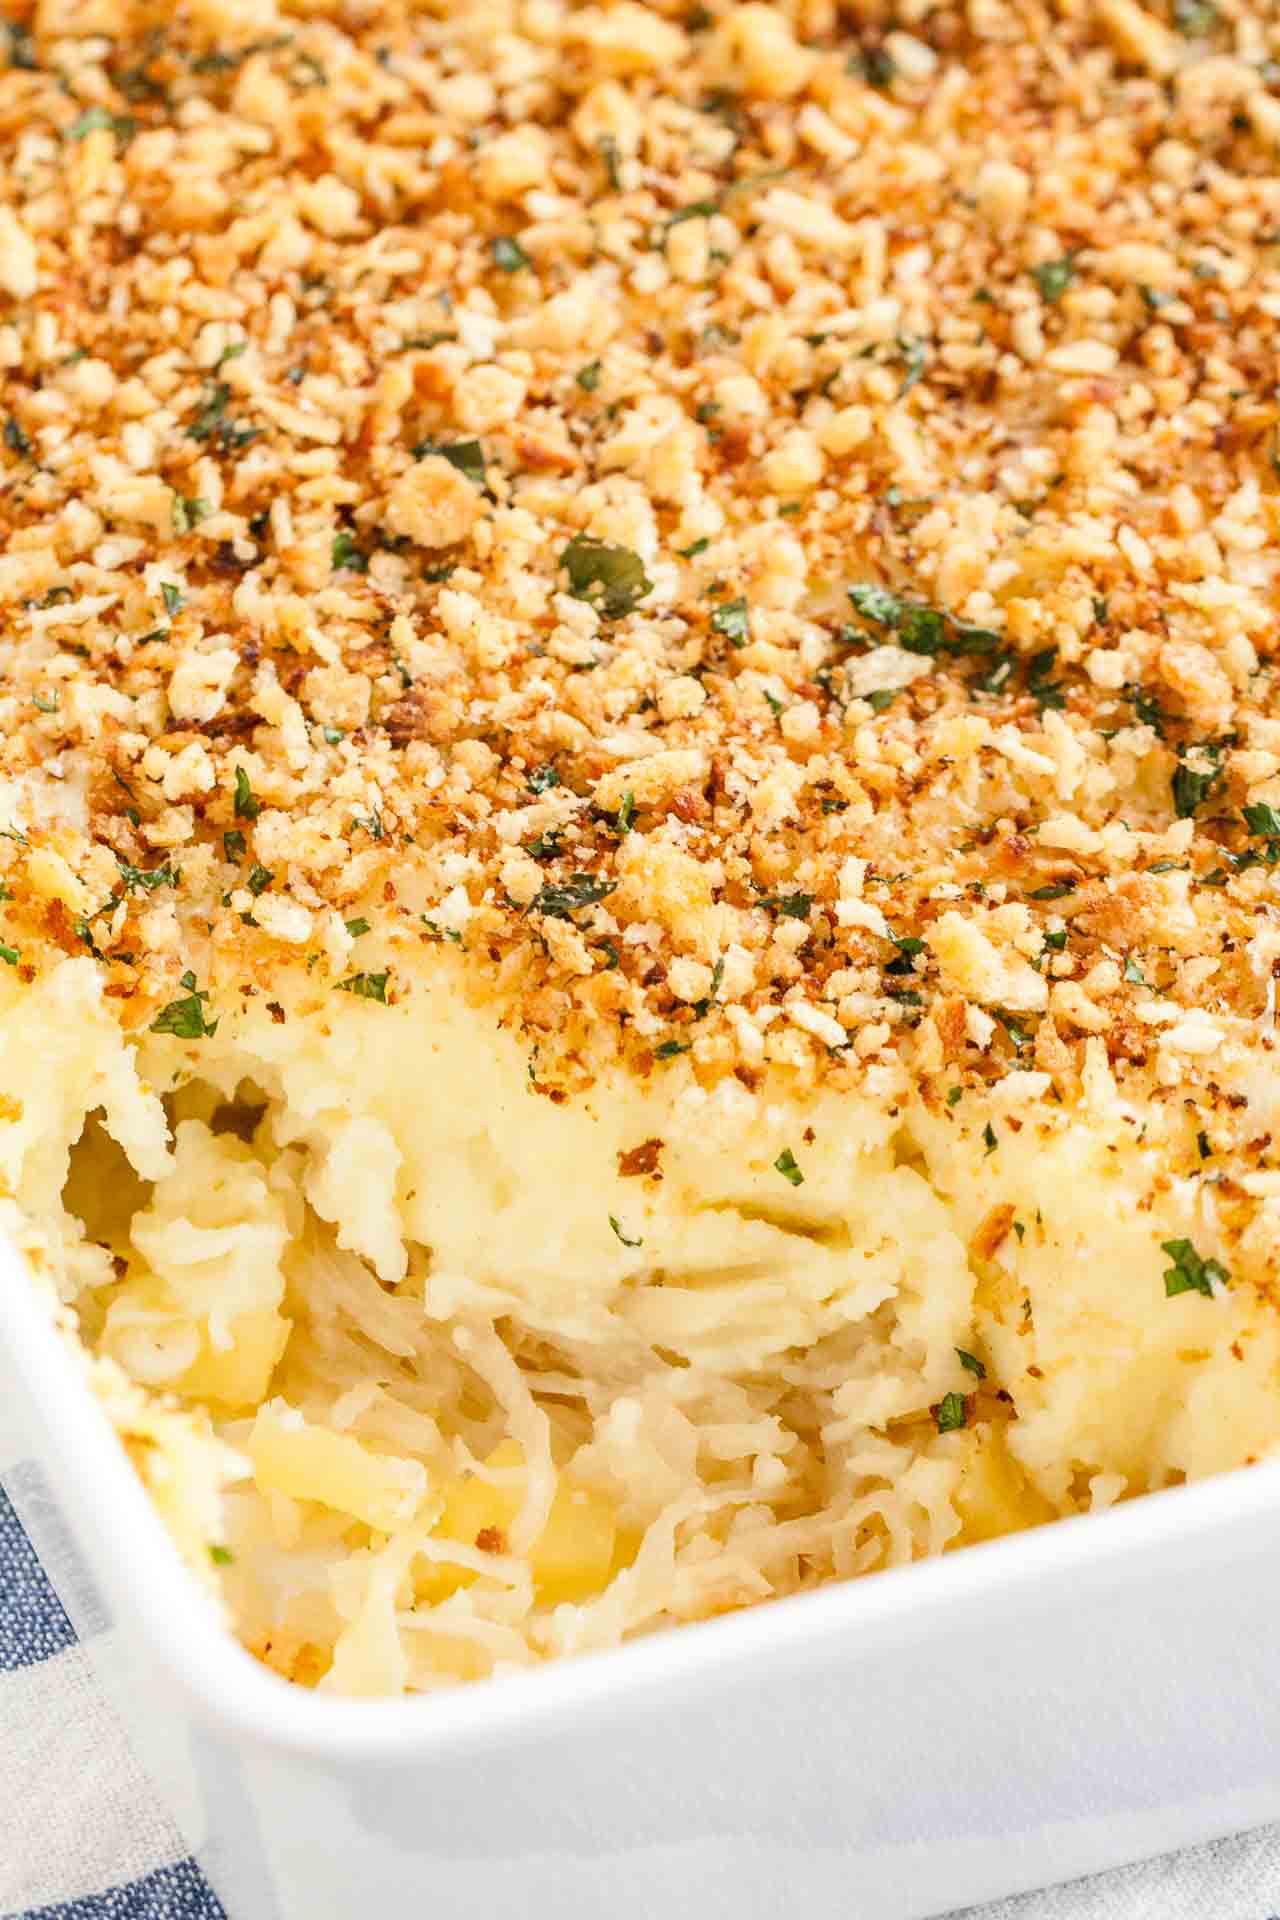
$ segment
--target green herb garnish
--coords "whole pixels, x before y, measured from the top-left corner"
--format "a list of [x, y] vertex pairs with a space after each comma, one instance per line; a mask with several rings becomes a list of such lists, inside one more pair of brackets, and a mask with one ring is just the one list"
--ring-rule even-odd
[[630, 549], [601, 541], [589, 535], [578, 534], [563, 551], [559, 560], [569, 576], [571, 594], [590, 603], [607, 619], [616, 619], [628, 614], [653, 591], [653, 583], [647, 578], [640, 556]]
[[198, 496], [187, 497], [174, 490], [171, 508], [171, 524], [175, 536], [181, 537], [189, 533], [202, 520], [210, 515], [211, 509], [206, 500]]
[[209, 998], [209, 993], [198, 989], [194, 972], [188, 971], [181, 976], [180, 984], [187, 990], [184, 997], [176, 998], [161, 1009], [151, 1026], [152, 1032], [188, 1040], [214, 1036], [220, 1023], [216, 1020], [210, 1021], [206, 1018], [205, 1004]]
[[353, 534], [348, 530], [342, 529], [333, 538], [331, 550], [331, 566], [333, 570], [348, 570], [364, 573], [368, 568], [368, 557], [359, 546]]
[[1173, 22], [1180, 33], [1189, 38], [1202, 38], [1212, 32], [1220, 17], [1217, 8], [1206, 0], [1173, 0]]
[[792, 892], [761, 895], [757, 905], [783, 917], [799, 920], [807, 919], [814, 902], [814, 895], [797, 890]]
[[856, 611], [865, 618], [895, 632], [904, 650], [923, 655], [933, 655], [943, 651], [965, 654], [981, 654], [993, 652], [1000, 645], [1000, 635], [990, 630], [970, 625], [945, 612], [908, 599], [874, 583], [859, 583], [848, 590], [850, 600]]
[[127, 862], [117, 855], [121, 884], [124, 894], [130, 894], [138, 890], [152, 892], [162, 887], [177, 888], [182, 874], [169, 862], [148, 871]]
[[1176, 1239], [1161, 1243], [1162, 1249], [1175, 1263], [1163, 1273], [1166, 1297], [1173, 1297], [1184, 1292], [1195, 1291], [1209, 1298], [1213, 1297], [1213, 1282], [1226, 1286], [1230, 1280], [1230, 1274], [1217, 1259], [1203, 1259], [1188, 1239]]
[[99, 103], [86, 108], [68, 127], [64, 137], [69, 141], [78, 142], [94, 130], [106, 130], [111, 132], [121, 141], [127, 141], [133, 134], [136, 124], [132, 117], [115, 114]]
[[593, 874], [574, 874], [569, 881], [561, 884], [546, 883], [532, 902], [529, 910], [541, 913], [547, 917], [570, 920], [575, 912], [597, 904], [615, 891], [616, 883], [606, 882]]
[[1031, 269], [1031, 274], [1044, 301], [1049, 304], [1057, 304], [1075, 276], [1075, 258], [1071, 252], [1060, 258], [1040, 265]]
[[795, 1188], [802, 1184], [805, 1177], [798, 1164], [791, 1149], [787, 1148], [783, 1150], [773, 1164], [775, 1169]]
[[750, 614], [749, 605], [745, 597], [739, 597], [718, 605], [711, 614], [710, 623], [713, 630], [729, 641], [732, 646], [739, 649], [746, 646], [750, 638]]
[[964, 1429], [967, 1423], [967, 1411], [965, 1395], [955, 1392], [951, 1392], [944, 1395], [938, 1407], [936, 1418], [937, 1430], [941, 1434]]
[[382, 1004], [387, 1004], [387, 985], [389, 977], [389, 970], [377, 973], [356, 973], [338, 984], [337, 990], [350, 992], [358, 997], [376, 1001]]
[[491, 242], [490, 252], [495, 265], [504, 272], [511, 273], [531, 266], [531, 259], [517, 239], [511, 236], [497, 236]]
[[481, 488], [485, 485], [485, 459], [481, 443], [477, 439], [449, 442], [428, 439], [413, 445], [412, 452], [415, 458], [436, 455], [443, 458]]
[[254, 795], [249, 778], [243, 766], [238, 765], [235, 770], [235, 787], [233, 809], [235, 818], [255, 819], [261, 811], [261, 803]]
[[1223, 749], [1219, 744], [1206, 743], [1191, 749], [1202, 763], [1208, 761], [1208, 766], [1192, 764], [1183, 758], [1179, 760], [1172, 777], [1171, 788], [1175, 810], [1179, 818], [1191, 818], [1220, 780]]

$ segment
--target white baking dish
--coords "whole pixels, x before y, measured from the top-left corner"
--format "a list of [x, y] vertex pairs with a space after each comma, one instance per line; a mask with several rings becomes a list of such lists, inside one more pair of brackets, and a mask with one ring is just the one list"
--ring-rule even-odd
[[[18, 1257], [0, 1248], [0, 1341], [9, 1382], [0, 1469], [41, 1460], [60, 1491], [116, 1622], [94, 1645], [137, 1746], [235, 1920], [438, 1913], [454, 1920], [505, 1920], [555, 1912], [584, 1920], [793, 1915], [906, 1920], [1118, 1863], [1280, 1816], [1280, 1637], [1273, 1626], [1280, 1557], [1280, 1465], [1269, 1465], [914, 1567], [636, 1643], [620, 1651], [416, 1701], [348, 1702], [293, 1690], [255, 1664], [223, 1631], [195, 1591], [107, 1423], [46, 1320]], [[39, 1502], [26, 1517], [41, 1545]]]

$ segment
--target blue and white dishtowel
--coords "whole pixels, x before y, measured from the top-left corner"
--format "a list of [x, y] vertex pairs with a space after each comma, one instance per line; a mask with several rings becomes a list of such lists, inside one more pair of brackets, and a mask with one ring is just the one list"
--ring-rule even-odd
[[[0, 1913], [49, 1920], [229, 1920], [153, 1790], [91, 1663], [84, 1641], [107, 1629], [107, 1616], [69, 1540], [60, 1573], [67, 1604], [37, 1556], [19, 1517], [19, 1506], [50, 1502], [43, 1476], [28, 1462], [0, 1480]], [[46, 1512], [40, 1534], [46, 1544], [57, 1537], [56, 1514]]]
[[[0, 1920], [271, 1920], [271, 1913], [252, 1894], [223, 1903], [159, 1799], [111, 1701], [100, 1653], [110, 1622], [38, 1467], [27, 1461], [0, 1475]], [[951, 1920], [1280, 1920], [1280, 1829], [1266, 1829], [1095, 1878], [965, 1911]], [[42, 1541], [43, 1564], [23, 1524], [24, 1516]], [[348, 1915], [317, 1915], [314, 1920], [348, 1920]]]

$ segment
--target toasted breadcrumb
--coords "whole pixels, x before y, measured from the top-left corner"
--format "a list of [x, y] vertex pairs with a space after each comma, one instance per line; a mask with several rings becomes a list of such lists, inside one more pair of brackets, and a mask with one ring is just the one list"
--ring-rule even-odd
[[11, 157], [0, 186], [0, 359], [3, 363], [3, 939], [28, 977], [87, 947], [126, 1026], [149, 1024], [196, 980], [209, 1016], [305, 955], [318, 991], [351, 986], [349, 920], [373, 921], [390, 960], [377, 997], [404, 998], [435, 942], [462, 946], [473, 985], [536, 1041], [543, 1089], [616, 1050], [641, 1073], [678, 1050], [704, 1082], [773, 1062], [854, 1082], [893, 1052], [926, 1089], [1041, 1068], [1069, 1099], [1099, 1038], [1118, 1076], [1211, 1107], [1222, 1061], [1273, 1041], [1280, 763], [1274, 675], [1280, 506], [1274, 332], [1280, 310], [1279, 21], [1250, 5], [1185, 10], [1135, 2], [910, 7], [891, 33], [878, 5], [600, 6], [243, 6], [42, 3], [8, 28], [0, 110]]

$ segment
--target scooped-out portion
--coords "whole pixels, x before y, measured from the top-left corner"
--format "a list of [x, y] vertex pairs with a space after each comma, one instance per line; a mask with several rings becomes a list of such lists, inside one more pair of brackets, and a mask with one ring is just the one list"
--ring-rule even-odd
[[[680, 1060], [645, 1085], [605, 1075], [589, 1093], [554, 1103], [533, 1084], [521, 1044], [467, 998], [460, 958], [433, 955], [408, 1006], [328, 1010], [301, 974], [280, 988], [284, 1020], [250, 1001], [198, 1044], [120, 1035], [90, 958], [66, 960], [38, 990], [7, 986], [0, 1082], [11, 1118], [0, 1140], [26, 1246], [92, 1358], [89, 1371], [185, 1551], [250, 1648], [288, 1677], [344, 1692], [416, 1690], [542, 1661], [1039, 1523], [1252, 1458], [1280, 1432], [1280, 1345], [1273, 1313], [1244, 1275], [1167, 1299], [1168, 1245], [1197, 1229], [1185, 1195], [1151, 1177], [1154, 1163], [1186, 1142], [1142, 1140], [1100, 1056], [1080, 1108], [1069, 1113], [1037, 1093], [921, 1103], [888, 1075], [868, 1094], [729, 1081], [708, 1094]], [[49, 1074], [48, 1035], [64, 1035]]]

